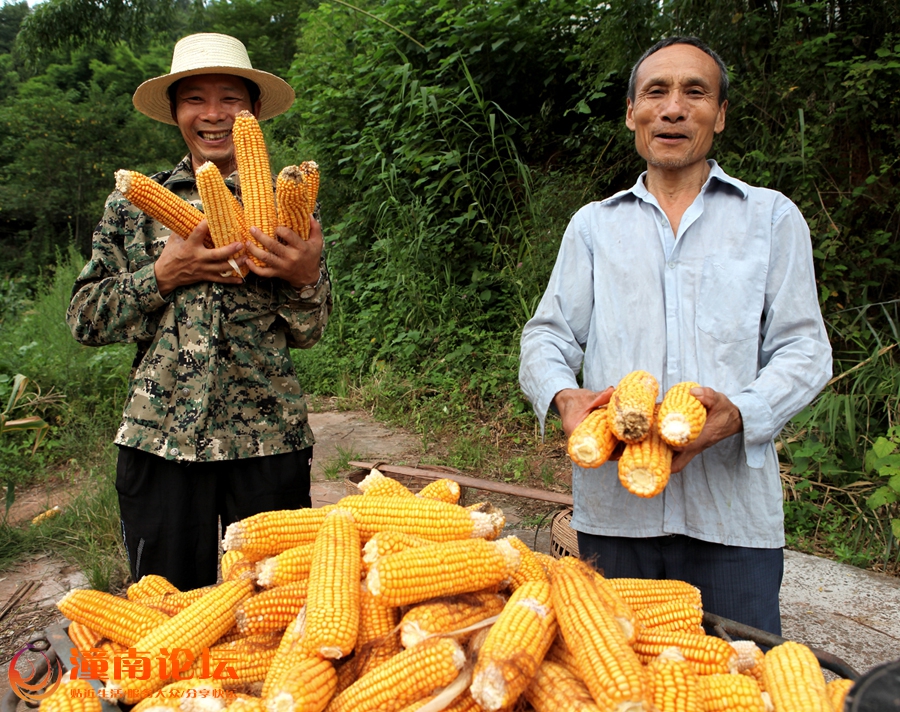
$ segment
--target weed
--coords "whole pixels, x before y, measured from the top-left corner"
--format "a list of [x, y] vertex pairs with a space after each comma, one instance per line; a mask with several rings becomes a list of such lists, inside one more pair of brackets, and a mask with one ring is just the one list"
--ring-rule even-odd
[[351, 448], [344, 449], [340, 446], [336, 446], [337, 455], [325, 461], [322, 466], [324, 475], [327, 480], [335, 481], [340, 479], [342, 474], [351, 469], [349, 462], [355, 460], [359, 460], [364, 456]]

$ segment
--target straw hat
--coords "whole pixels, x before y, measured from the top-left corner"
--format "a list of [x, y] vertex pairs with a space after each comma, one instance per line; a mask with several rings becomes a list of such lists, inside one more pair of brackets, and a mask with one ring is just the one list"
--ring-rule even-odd
[[253, 69], [245, 46], [236, 38], [218, 33], [201, 33], [184, 37], [175, 45], [170, 73], [146, 81], [139, 86], [133, 97], [134, 106], [145, 115], [167, 124], [177, 124], [172, 117], [171, 106], [167, 91], [174, 82], [184, 77], [202, 74], [226, 74], [244, 77], [256, 83], [260, 89], [261, 111], [259, 119], [264, 120], [285, 112], [294, 101], [295, 93], [289, 84], [275, 75], [259, 70]]

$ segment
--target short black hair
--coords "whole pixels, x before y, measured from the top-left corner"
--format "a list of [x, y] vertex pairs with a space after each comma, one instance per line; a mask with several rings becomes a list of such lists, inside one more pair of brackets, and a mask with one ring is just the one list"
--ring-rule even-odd
[[628, 99], [634, 102], [636, 95], [636, 78], [639, 67], [647, 57], [662, 49], [673, 45], [684, 44], [696, 47], [711, 57], [716, 63], [720, 71], [720, 80], [718, 98], [718, 102], [720, 106], [727, 100], [729, 84], [729, 80], [727, 68], [721, 57], [700, 39], [692, 36], [673, 36], [659, 41], [645, 51], [632, 68], [629, 80], [627, 94]]
[[[261, 91], [258, 85], [253, 81], [244, 77], [239, 77], [243, 82], [248, 92], [251, 106], [255, 106], [260, 97]], [[176, 93], [179, 85], [183, 78], [175, 81], [168, 87], [167, 92], [174, 117]]]

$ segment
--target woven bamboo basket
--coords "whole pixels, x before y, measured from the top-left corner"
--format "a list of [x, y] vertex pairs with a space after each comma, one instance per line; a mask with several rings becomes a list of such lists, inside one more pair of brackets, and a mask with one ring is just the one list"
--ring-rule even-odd
[[572, 508], [566, 508], [559, 511], [553, 518], [551, 525], [550, 539], [551, 553], [555, 558], [560, 558], [564, 556], [571, 556], [578, 557], [579, 553], [576, 531], [572, 529], [570, 524], [573, 512]]

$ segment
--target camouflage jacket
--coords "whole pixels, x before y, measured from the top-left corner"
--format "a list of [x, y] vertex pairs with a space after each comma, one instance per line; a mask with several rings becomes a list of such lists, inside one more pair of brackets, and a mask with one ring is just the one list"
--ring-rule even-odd
[[[123, 418], [114, 442], [168, 458], [185, 461], [229, 460], [284, 453], [304, 449], [315, 442], [307, 421], [307, 402], [295, 373], [289, 347], [309, 348], [320, 338], [332, 308], [331, 285], [322, 262], [324, 278], [312, 298], [303, 300], [288, 283], [249, 275], [243, 285], [202, 282], [178, 288], [165, 298], [159, 294], [153, 268], [170, 231], [143, 213], [116, 191], [107, 199], [104, 216], [94, 233], [91, 258], [76, 281], [66, 320], [78, 342], [96, 346], [119, 342], [138, 343]], [[152, 177], [197, 207], [201, 207], [189, 155], [172, 170]], [[235, 173], [225, 181], [234, 190]]]

